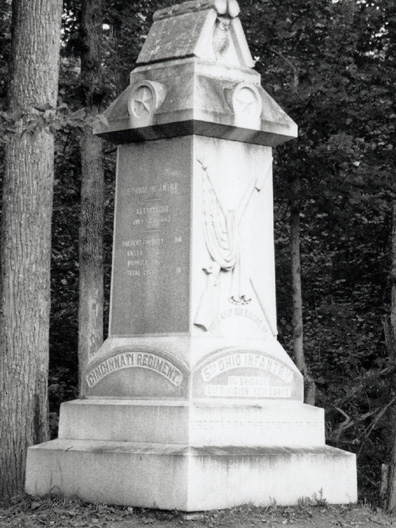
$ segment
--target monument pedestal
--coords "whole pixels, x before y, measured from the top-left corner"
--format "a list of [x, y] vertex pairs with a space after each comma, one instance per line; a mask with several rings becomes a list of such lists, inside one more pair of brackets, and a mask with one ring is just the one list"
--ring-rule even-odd
[[275, 499], [278, 505], [296, 504], [299, 499], [321, 494], [330, 503], [356, 502], [356, 487], [355, 455], [324, 445], [323, 410], [297, 402], [267, 402], [260, 405], [236, 404], [230, 408], [229, 403], [203, 404], [191, 404], [179, 402], [115, 400], [97, 400], [79, 400], [62, 405], [59, 439], [29, 449], [27, 491], [35, 495], [44, 495], [50, 491], [68, 496], [78, 496], [89, 502], [129, 505], [153, 508], [188, 511], [227, 508], [247, 503], [262, 506], [270, 505]]
[[330, 504], [357, 501], [355, 455], [325, 445], [323, 410], [303, 404], [303, 377], [277, 340], [273, 228], [272, 147], [297, 136], [297, 126], [260, 86], [260, 76], [252, 70], [253, 63], [238, 16], [236, 1], [207, 0], [187, 3], [157, 12], [129, 86], [104, 114], [96, 133], [118, 144], [116, 200], [109, 338], [90, 360], [83, 374], [82, 399], [61, 405], [59, 439], [28, 449], [26, 491], [39, 496], [50, 492], [78, 496], [87, 501], [189, 511], [223, 508], [249, 503], [264, 506], [275, 500], [278, 504], [296, 504], [298, 499], [320, 493]]

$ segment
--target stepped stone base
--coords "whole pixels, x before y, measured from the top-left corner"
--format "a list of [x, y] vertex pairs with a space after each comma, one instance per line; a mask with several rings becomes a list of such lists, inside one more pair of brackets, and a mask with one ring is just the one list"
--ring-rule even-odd
[[50, 493], [79, 497], [85, 501], [187, 511], [227, 508], [247, 503], [263, 506], [269, 505], [274, 500], [281, 505], [295, 505], [300, 498], [322, 493], [328, 503], [348, 503], [357, 501], [355, 455], [324, 445], [323, 410], [296, 402], [270, 402], [260, 405], [234, 405], [231, 409], [221, 404], [195, 404], [184, 402], [152, 402], [117, 400], [79, 400], [62, 405], [60, 422], [59, 439], [29, 448], [28, 452], [26, 489], [28, 493], [40, 496]]
[[324, 445], [325, 441], [323, 409], [303, 404], [299, 402], [266, 401], [255, 404], [222, 402], [207, 402], [197, 403], [153, 400], [85, 399], [62, 404], [58, 438], [65, 439], [140, 442], [151, 443], [180, 444], [192, 446], [293, 446], [306, 447]]
[[279, 506], [296, 504], [299, 498], [312, 496], [321, 492], [329, 503], [348, 503], [357, 501], [355, 461], [355, 455], [327, 446], [311, 448], [265, 447], [194, 447], [124, 442], [106, 442], [82, 440], [62, 440], [58, 439], [29, 449], [27, 489], [28, 493], [40, 496], [50, 492], [70, 496], [78, 496], [84, 501], [174, 510], [191, 511], [227, 508], [247, 503], [262, 506], [270, 505], [274, 498]]

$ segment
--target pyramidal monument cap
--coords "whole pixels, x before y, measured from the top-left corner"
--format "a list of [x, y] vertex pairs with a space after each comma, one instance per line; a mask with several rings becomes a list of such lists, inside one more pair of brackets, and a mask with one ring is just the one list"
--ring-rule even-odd
[[261, 86], [260, 75], [253, 69], [254, 63], [238, 16], [240, 11], [238, 3], [234, 0], [204, 0], [187, 2], [157, 11], [154, 15], [154, 22], [137, 60], [137, 68], [131, 73], [129, 86], [103, 115], [95, 130], [98, 135], [116, 144], [193, 134], [200, 134], [271, 146], [279, 144], [297, 137], [297, 126]]

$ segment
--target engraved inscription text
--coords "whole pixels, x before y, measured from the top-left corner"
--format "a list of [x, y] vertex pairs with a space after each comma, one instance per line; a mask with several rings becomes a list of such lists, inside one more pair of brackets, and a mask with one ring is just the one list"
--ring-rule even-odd
[[175, 386], [179, 387], [183, 379], [183, 373], [174, 364], [160, 356], [152, 353], [130, 352], [126, 352], [118, 354], [103, 361], [86, 375], [86, 380], [89, 388], [92, 388], [104, 378], [113, 372], [124, 369], [137, 367], [144, 368], [154, 371], [163, 376]]

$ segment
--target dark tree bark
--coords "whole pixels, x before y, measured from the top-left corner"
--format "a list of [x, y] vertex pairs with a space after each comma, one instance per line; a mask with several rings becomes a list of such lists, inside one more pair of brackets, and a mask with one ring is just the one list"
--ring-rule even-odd
[[305, 403], [315, 405], [315, 384], [307, 369], [304, 352], [303, 343], [303, 308], [302, 297], [301, 274], [300, 241], [300, 230], [301, 188], [299, 176], [293, 176], [291, 186], [290, 209], [290, 239], [291, 257], [292, 279], [293, 330], [293, 345], [294, 357], [297, 367], [303, 375], [305, 387], [304, 396]]
[[[98, 137], [94, 136], [90, 127], [86, 126], [83, 132], [80, 145], [82, 168], [81, 209], [79, 241], [79, 345], [78, 350], [80, 387], [82, 373], [89, 359], [97, 352], [103, 341], [103, 298], [104, 294], [103, 279], [103, 236], [104, 214], [104, 176], [102, 142]], [[82, 41], [81, 70], [82, 84], [85, 96], [85, 104], [89, 113], [94, 115], [98, 113], [103, 96], [101, 74], [103, 9], [102, 0], [84, 0], [82, 14]]]
[[[388, 351], [392, 362], [396, 362], [396, 200], [393, 201], [392, 222], [391, 249], [392, 262], [391, 265], [391, 303], [390, 324], [387, 325], [386, 339]], [[386, 499], [388, 511], [393, 512], [396, 508], [396, 409], [393, 408], [391, 423], [392, 437], [393, 444], [391, 448], [391, 461], [384, 478], [388, 485], [386, 486], [388, 491]], [[396, 381], [396, 376], [394, 375], [392, 380]]]
[[[52, 212], [54, 160], [54, 138], [50, 131], [44, 130], [35, 135], [18, 133], [12, 136], [6, 148], [6, 165], [3, 185], [1, 239], [0, 310], [0, 496], [9, 496], [22, 488], [24, 482], [26, 451], [29, 446], [48, 439], [48, 416], [47, 393], [49, 342], [51, 220]], [[9, 111], [22, 111], [34, 117], [34, 107], [47, 106], [55, 107], [57, 98], [59, 63], [60, 29], [62, 0], [14, 0], [12, 6], [12, 52], [11, 79], [9, 89]], [[20, 132], [25, 123], [20, 120]]]

